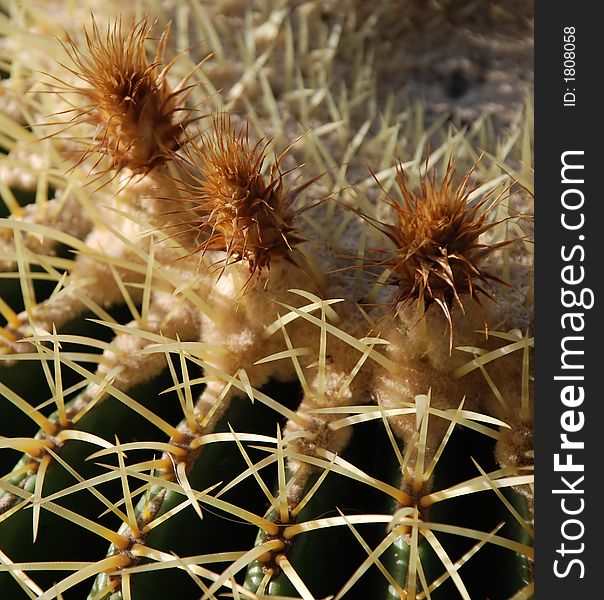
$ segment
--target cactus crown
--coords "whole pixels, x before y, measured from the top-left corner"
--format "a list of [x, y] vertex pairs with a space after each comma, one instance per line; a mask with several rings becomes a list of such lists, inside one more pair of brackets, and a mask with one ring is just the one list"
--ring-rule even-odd
[[183, 104], [191, 88], [185, 85], [192, 72], [173, 90], [167, 82], [167, 75], [175, 61], [162, 67], [169, 33], [169, 25], [161, 35], [153, 61], [148, 62], [144, 45], [155, 25], [145, 19], [125, 30], [121, 20], [114, 21], [103, 35], [93, 19], [92, 32], [85, 31], [87, 54], [83, 54], [68, 35], [65, 48], [75, 66], [67, 69], [85, 85], [67, 85], [67, 89], [84, 98], [84, 104], [67, 111], [76, 113], [67, 126], [88, 123], [96, 128], [94, 139], [85, 139], [86, 149], [80, 159], [81, 163], [93, 154], [100, 154], [97, 164], [107, 155], [111, 162], [105, 171], [127, 168], [136, 173], [146, 173], [169, 158], [170, 154], [179, 148], [187, 125], [196, 119]]
[[[419, 300], [427, 308], [434, 303], [442, 310], [451, 329], [451, 311], [456, 304], [463, 311], [460, 295], [467, 295], [478, 302], [481, 295], [494, 299], [494, 292], [489, 282], [494, 280], [500, 283], [504, 282], [483, 268], [481, 262], [501, 244], [479, 243], [480, 236], [500, 223], [487, 220], [491, 209], [501, 196], [493, 199], [487, 208], [491, 193], [476, 202], [469, 200], [474, 189], [467, 188], [474, 169], [469, 171], [458, 185], [454, 184], [455, 174], [453, 163], [450, 158], [442, 181], [437, 182], [435, 173], [421, 177], [418, 194], [411, 190], [406, 176], [402, 168], [398, 167], [396, 179], [402, 200], [402, 204], [388, 193], [386, 200], [394, 211], [395, 223], [377, 226], [393, 243], [396, 249], [387, 251], [378, 264], [388, 267], [392, 272], [388, 282], [398, 287], [394, 303], [404, 305]], [[506, 240], [504, 245], [514, 240]]]
[[211, 132], [201, 134], [199, 143], [187, 145], [187, 151], [192, 182], [185, 184], [188, 197], [194, 203], [197, 219], [191, 225], [196, 231], [196, 252], [219, 250], [227, 253], [226, 264], [247, 260], [251, 277], [258, 276], [263, 269], [269, 269], [272, 259], [283, 258], [295, 264], [296, 246], [304, 241], [294, 225], [295, 217], [309, 206], [297, 209], [294, 205], [301, 191], [315, 180], [307, 181], [290, 190], [285, 190], [280, 164], [284, 157], [284, 152], [271, 167], [267, 176], [262, 173], [267, 145], [260, 140], [254, 146], [250, 143], [247, 125], [237, 129], [225, 113], [214, 116]]

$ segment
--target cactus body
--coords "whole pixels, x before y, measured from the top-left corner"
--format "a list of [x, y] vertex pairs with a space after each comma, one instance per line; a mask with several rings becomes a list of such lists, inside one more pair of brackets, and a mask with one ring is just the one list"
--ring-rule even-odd
[[[2, 45], [8, 68], [1, 121], [0, 193], [7, 210], [0, 224], [1, 301], [0, 430], [0, 592], [9, 598], [214, 598], [226, 592], [240, 598], [530, 598], [532, 594], [532, 289], [530, 233], [532, 142], [531, 108], [518, 91], [516, 119], [490, 124], [486, 117], [468, 129], [448, 128], [398, 94], [389, 94], [385, 49], [396, 38], [386, 27], [399, 8], [384, 0], [372, 13], [351, 0], [342, 9], [327, 3], [176, 3], [158, 15], [150, 4], [145, 18], [91, 5], [93, 16], [73, 14], [66, 32], [51, 20], [43, 25], [34, 6], [13, 6], [0, 25], [11, 32]], [[443, 2], [430, 18], [454, 25], [464, 12]], [[431, 28], [425, 14], [409, 1], [407, 18]], [[479, 13], [490, 28], [496, 16]], [[385, 80], [377, 90], [370, 72]]]

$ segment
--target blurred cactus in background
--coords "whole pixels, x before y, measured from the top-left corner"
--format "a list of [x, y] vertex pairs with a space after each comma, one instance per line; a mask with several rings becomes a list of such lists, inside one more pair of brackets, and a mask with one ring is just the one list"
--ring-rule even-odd
[[0, 464], [0, 590], [2, 598], [80, 599], [239, 598], [529, 599], [533, 596], [533, 352], [532, 207], [533, 202], [532, 1], [510, 0], [495, 5], [478, 1], [326, 2], [170, 0], [135, 4], [0, 0], [0, 194], [4, 213], [0, 223]]

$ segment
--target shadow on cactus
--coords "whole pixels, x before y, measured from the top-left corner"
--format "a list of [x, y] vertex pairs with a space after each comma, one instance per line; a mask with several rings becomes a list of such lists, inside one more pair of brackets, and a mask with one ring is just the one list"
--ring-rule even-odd
[[[0, 194], [9, 213], [1, 222], [2, 312], [0, 392], [2, 478], [0, 482], [0, 590], [10, 598], [154, 598], [176, 593], [180, 598], [407, 598], [530, 598], [532, 594], [532, 416], [531, 257], [522, 214], [530, 203], [531, 113], [529, 106], [502, 143], [490, 138], [485, 159], [476, 163], [479, 130], [434, 133], [432, 154], [422, 161], [426, 138], [371, 118], [357, 129], [338, 109], [329, 86], [319, 95], [298, 94], [299, 106], [280, 121], [279, 111], [297, 91], [296, 46], [289, 47], [283, 91], [273, 91], [263, 68], [280, 42], [278, 32], [297, 31], [293, 15], [276, 10], [268, 21], [277, 32], [260, 57], [224, 94], [212, 82], [225, 50], [200, 7], [194, 16], [206, 30], [215, 56], [199, 68], [188, 54], [174, 51], [166, 28], [157, 42], [148, 21], [100, 20], [62, 44], [47, 39], [31, 50], [51, 77], [68, 91], [41, 85], [32, 72], [19, 116], [5, 112]], [[73, 113], [67, 137], [44, 115]], [[253, 73], [263, 82], [262, 100], [254, 107]], [[13, 66], [23, 62], [23, 49], [16, 40], [10, 56]], [[385, 148], [372, 173], [365, 166], [380, 145]], [[199, 110], [201, 136], [190, 127], [192, 110]], [[329, 119], [310, 122], [307, 116], [326, 107]], [[396, 182], [404, 196], [402, 205], [389, 193]], [[416, 157], [401, 168], [393, 155]], [[489, 301], [463, 303], [481, 292]], [[121, 92], [105, 94], [108, 81]]]

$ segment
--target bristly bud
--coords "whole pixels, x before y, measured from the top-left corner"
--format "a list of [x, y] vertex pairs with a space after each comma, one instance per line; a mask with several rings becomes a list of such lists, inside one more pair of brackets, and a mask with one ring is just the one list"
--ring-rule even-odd
[[312, 206], [306, 205], [298, 210], [293, 206], [300, 193], [316, 179], [307, 181], [289, 191], [285, 189], [280, 164], [288, 150], [279, 157], [266, 174], [262, 173], [267, 144], [260, 141], [253, 145], [250, 144], [247, 126], [236, 129], [227, 113], [214, 116], [211, 131], [200, 136], [200, 141], [189, 144], [187, 150], [193, 183], [186, 184], [186, 192], [195, 207], [198, 220], [190, 225], [196, 230], [195, 252], [217, 250], [226, 252], [225, 265], [241, 261], [249, 263], [250, 279], [260, 274], [263, 269], [270, 269], [271, 261], [279, 257], [299, 266], [298, 261], [302, 256], [296, 246], [304, 241], [294, 224], [296, 216]]
[[66, 113], [76, 113], [68, 123], [68, 127], [86, 122], [96, 128], [92, 139], [81, 140], [86, 148], [79, 162], [94, 154], [100, 154], [96, 167], [106, 155], [110, 160], [110, 165], [106, 170], [127, 168], [136, 173], [147, 173], [170, 158], [180, 147], [187, 125], [196, 119], [190, 117], [191, 110], [183, 106], [193, 86], [186, 85], [194, 70], [189, 73], [174, 90], [167, 83], [167, 75], [175, 61], [164, 65], [164, 55], [169, 33], [169, 26], [162, 32], [153, 61], [148, 61], [145, 49], [145, 43], [154, 27], [145, 19], [124, 29], [121, 20], [109, 25], [105, 34], [101, 34], [94, 19], [91, 33], [85, 31], [87, 53], [81, 52], [69, 36], [65, 48], [75, 66], [67, 69], [83, 82], [83, 86], [67, 85], [67, 91], [77, 94], [85, 100]]
[[455, 304], [464, 311], [460, 296], [466, 295], [480, 304], [480, 295], [495, 300], [495, 294], [490, 282], [504, 282], [481, 267], [484, 259], [497, 248], [514, 241], [510, 240], [495, 244], [479, 243], [479, 237], [499, 223], [488, 221], [489, 209], [498, 202], [498, 197], [485, 206], [489, 200], [490, 194], [479, 201], [471, 202], [470, 197], [474, 189], [468, 189], [468, 184], [476, 165], [469, 171], [458, 186], [454, 182], [456, 172], [450, 159], [443, 180], [437, 183], [435, 174], [423, 176], [420, 180], [418, 193], [411, 191], [402, 168], [398, 168], [396, 180], [402, 199], [401, 203], [388, 194], [387, 201], [394, 211], [395, 223], [391, 225], [377, 224], [378, 228], [393, 242], [395, 249], [383, 252], [386, 256], [375, 263], [392, 270], [388, 283], [398, 286], [395, 305], [403, 305], [418, 301], [427, 309], [433, 303], [437, 304], [444, 314], [452, 334], [451, 312]]

